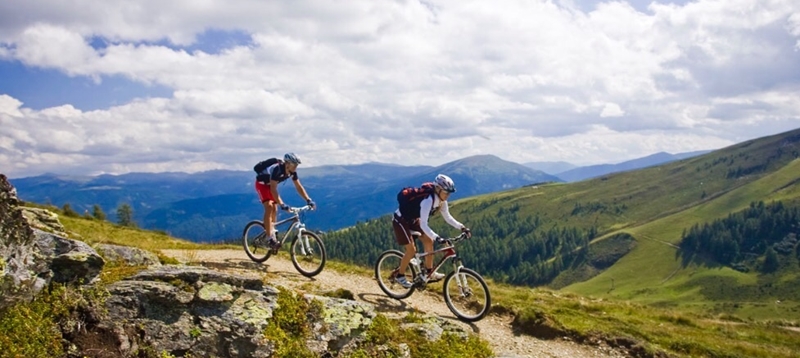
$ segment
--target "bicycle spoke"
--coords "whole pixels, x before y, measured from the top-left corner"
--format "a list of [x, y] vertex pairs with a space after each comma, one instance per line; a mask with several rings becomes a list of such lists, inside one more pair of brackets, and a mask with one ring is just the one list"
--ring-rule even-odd
[[445, 280], [444, 293], [446, 302], [453, 313], [457, 315], [460, 319], [468, 321], [477, 321], [484, 317], [488, 312], [491, 303], [488, 288], [480, 275], [469, 269], [461, 269], [458, 274], [451, 273]]
[[246, 253], [254, 262], [263, 262], [267, 260], [271, 253], [267, 246], [267, 235], [260, 221], [252, 221], [246, 225], [243, 234], [243, 246]]
[[[389, 296], [396, 299], [405, 299], [413, 293], [414, 287], [406, 288], [394, 280], [402, 258], [402, 252], [391, 250], [382, 254], [377, 261], [375, 267], [375, 276], [380, 288]], [[405, 273], [408, 280], [412, 280], [415, 275], [412, 268], [409, 264]]]
[[305, 276], [310, 277], [317, 275], [322, 271], [326, 261], [326, 254], [324, 245], [321, 239], [315, 234], [310, 232], [304, 231], [302, 236], [293, 240], [291, 246], [291, 256], [293, 264], [298, 271]]

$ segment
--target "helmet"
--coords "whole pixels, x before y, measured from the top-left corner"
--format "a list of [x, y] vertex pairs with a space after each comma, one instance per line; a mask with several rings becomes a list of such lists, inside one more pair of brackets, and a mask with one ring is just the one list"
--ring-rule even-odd
[[286, 153], [284, 156], [284, 162], [294, 163], [297, 164], [301, 164], [301, 162], [299, 158], [293, 153], [289, 152], [291, 153]]
[[452, 179], [446, 175], [442, 174], [438, 174], [434, 180], [434, 184], [439, 187], [446, 191], [451, 193], [456, 191], [455, 185]]

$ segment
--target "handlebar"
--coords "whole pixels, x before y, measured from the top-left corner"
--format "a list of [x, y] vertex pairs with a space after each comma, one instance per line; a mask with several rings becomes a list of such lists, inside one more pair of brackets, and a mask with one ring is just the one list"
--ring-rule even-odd
[[452, 246], [452, 245], [456, 243], [467, 239], [467, 234], [466, 232], [462, 232], [461, 234], [455, 237], [451, 238], [444, 238], [440, 237], [437, 241], [439, 243], [446, 243]]
[[311, 210], [315, 210], [315, 208], [309, 205], [304, 205], [306, 206], [296, 207], [289, 207], [286, 211], [290, 213], [296, 214], [301, 212]]

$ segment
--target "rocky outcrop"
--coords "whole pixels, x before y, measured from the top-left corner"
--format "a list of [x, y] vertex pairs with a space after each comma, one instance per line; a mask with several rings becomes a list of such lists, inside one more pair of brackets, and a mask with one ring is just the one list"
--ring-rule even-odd
[[[127, 279], [112, 284], [107, 287], [110, 294], [103, 311], [107, 312], [99, 328], [104, 332], [113, 332], [117, 345], [113, 348], [119, 356], [129, 356], [146, 346], [156, 352], [164, 352], [177, 356], [208, 357], [270, 357], [275, 354], [276, 344], [265, 333], [274, 322], [275, 311], [281, 309], [278, 297], [280, 290], [264, 284], [261, 277], [227, 274], [202, 267], [165, 265], [153, 266]], [[304, 313], [311, 331], [304, 344], [316, 356], [337, 357], [339, 353], [355, 351], [366, 339], [365, 333], [377, 315], [374, 305], [350, 300], [311, 295], [305, 295], [301, 298], [315, 308]], [[414, 323], [403, 323], [402, 327], [417, 330], [430, 341], [438, 340], [446, 332], [466, 337], [467, 333], [459, 326], [437, 317], [426, 316]]]
[[[165, 351], [175, 355], [189, 354], [201, 357], [270, 357], [274, 352], [274, 342], [269, 341], [263, 333], [271, 322], [275, 310], [279, 308], [277, 302], [278, 289], [263, 284], [260, 277], [231, 275], [200, 267], [173, 266], [167, 265], [148, 269], [128, 279], [113, 284], [108, 287], [110, 295], [105, 304], [108, 314], [106, 331], [136, 332], [135, 337], [122, 332], [118, 342], [135, 342], [139, 337], [158, 352]], [[340, 299], [307, 295], [303, 299], [310, 301], [315, 300], [321, 303], [322, 311], [313, 324], [313, 333], [306, 345], [320, 356], [328, 352], [338, 352], [352, 342], [357, 343], [376, 315], [373, 305]], [[126, 344], [129, 351], [120, 350], [120, 354], [127, 355], [144, 343]]]
[[35, 238], [33, 230], [28, 224], [21, 211], [18, 207], [19, 202], [15, 190], [4, 175], [0, 173], [0, 309], [23, 300], [29, 300], [38, 292], [47, 285], [51, 277], [51, 273], [48, 262], [35, 245]]
[[[16, 195], [16, 191], [4, 175], [0, 173], [0, 309], [21, 301], [30, 300], [52, 280], [62, 283], [88, 283], [95, 279], [104, 265], [104, 261], [91, 247], [80, 241], [72, 240], [62, 237], [64, 230], [54, 213], [27, 208], [23, 211], [19, 206], [19, 201]], [[46, 232], [32, 226], [48, 230]]]

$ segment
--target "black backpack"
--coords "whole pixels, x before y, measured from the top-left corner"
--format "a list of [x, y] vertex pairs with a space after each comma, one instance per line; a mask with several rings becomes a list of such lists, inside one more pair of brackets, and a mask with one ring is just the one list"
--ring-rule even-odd
[[420, 202], [434, 193], [435, 184], [428, 182], [422, 184], [420, 188], [411, 187], [407, 187], [398, 192], [397, 199], [402, 217], [409, 219], [415, 219], [419, 218]]
[[269, 167], [277, 163], [281, 162], [282, 161], [276, 158], [269, 158], [269, 159], [262, 161], [258, 163], [254, 166], [254, 171], [258, 174], [262, 174], [263, 171]]

